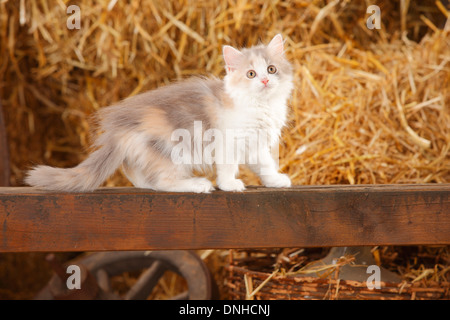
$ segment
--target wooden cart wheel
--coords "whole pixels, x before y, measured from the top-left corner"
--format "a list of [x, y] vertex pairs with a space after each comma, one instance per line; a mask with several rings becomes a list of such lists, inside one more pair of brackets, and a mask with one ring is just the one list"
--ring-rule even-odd
[[[171, 298], [175, 299], [184, 299], [199, 300], [214, 299], [217, 291], [213, 280], [207, 267], [195, 252], [178, 250], [169, 251], [139, 251], [105, 252], [91, 254], [84, 258], [70, 263], [81, 267], [82, 279], [81, 289], [67, 289], [61, 270], [55, 270], [57, 274], [53, 276], [46, 287], [34, 299], [114, 299], [137, 300], [146, 299], [160, 279], [167, 270], [173, 271], [183, 277], [187, 281], [188, 291]], [[135, 283], [126, 294], [120, 296], [112, 292], [110, 286], [110, 278], [128, 272], [135, 272], [144, 270]]]

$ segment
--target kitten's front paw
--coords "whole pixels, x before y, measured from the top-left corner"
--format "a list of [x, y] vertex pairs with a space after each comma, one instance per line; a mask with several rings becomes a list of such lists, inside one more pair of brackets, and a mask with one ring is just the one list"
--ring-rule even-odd
[[262, 177], [263, 182], [266, 187], [282, 188], [287, 187], [291, 187], [291, 182], [289, 177], [285, 174], [278, 174], [274, 175], [266, 176]]
[[219, 188], [224, 191], [231, 191], [240, 192], [244, 190], [245, 190], [245, 186], [241, 179], [234, 179], [232, 180], [230, 180], [219, 182], [218, 185]]

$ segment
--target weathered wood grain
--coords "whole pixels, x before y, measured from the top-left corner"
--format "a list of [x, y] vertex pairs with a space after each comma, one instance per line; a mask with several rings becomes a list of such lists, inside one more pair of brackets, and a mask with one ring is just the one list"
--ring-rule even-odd
[[209, 194], [167, 193], [131, 188], [103, 188], [91, 193], [67, 193], [49, 192], [26, 187], [0, 187], [0, 252], [138, 250], [231, 248], [304, 247], [388, 245], [450, 244], [450, 184], [427, 184], [423, 185], [370, 185], [298, 186], [287, 189], [272, 189], [252, 186], [242, 193], [216, 191]]

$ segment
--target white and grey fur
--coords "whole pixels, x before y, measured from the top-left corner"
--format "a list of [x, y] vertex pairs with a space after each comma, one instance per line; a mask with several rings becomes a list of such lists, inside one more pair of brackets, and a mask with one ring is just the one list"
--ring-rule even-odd
[[[135, 187], [174, 192], [209, 192], [215, 189], [208, 178], [193, 176], [193, 169], [210, 169], [212, 165], [176, 164], [171, 160], [171, 153], [176, 142], [171, 140], [172, 131], [181, 128], [187, 129], [194, 137], [194, 121], [201, 121], [203, 130], [214, 128], [224, 132], [228, 129], [246, 130], [261, 129], [272, 133], [271, 143], [278, 146], [278, 139], [287, 118], [287, 101], [290, 97], [293, 86], [292, 68], [284, 53], [284, 44], [281, 35], [276, 35], [268, 45], [260, 45], [240, 50], [225, 45], [223, 49], [226, 72], [224, 79], [195, 77], [131, 97], [109, 107], [103, 108], [95, 115], [99, 134], [92, 147], [94, 151], [80, 164], [72, 168], [58, 168], [40, 165], [29, 171], [25, 181], [29, 185], [45, 189], [72, 192], [80, 192], [91, 191], [97, 188], [121, 166], [125, 174]], [[275, 162], [268, 150], [259, 157], [259, 162], [250, 166], [253, 171], [260, 175], [262, 183], [269, 187], [289, 187], [291, 182], [287, 175], [279, 173]], [[244, 183], [236, 178], [239, 169], [238, 164], [216, 164], [216, 182], [219, 189], [227, 191], [241, 191], [245, 189]], [[247, 77], [248, 70], [253, 70], [257, 75], [253, 78]], [[269, 65], [275, 66], [277, 71], [273, 74], [268, 72]], [[264, 175], [260, 172], [264, 168]]]

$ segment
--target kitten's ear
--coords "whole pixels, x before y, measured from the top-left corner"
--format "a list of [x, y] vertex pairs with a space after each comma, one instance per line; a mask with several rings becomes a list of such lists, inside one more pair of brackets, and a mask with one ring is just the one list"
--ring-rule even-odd
[[236, 68], [243, 54], [238, 50], [230, 46], [226, 45], [223, 48], [223, 55], [226, 66], [226, 68], [227, 72], [234, 71]]
[[270, 42], [267, 47], [270, 51], [271, 52], [276, 55], [283, 55], [284, 53], [284, 42], [281, 34], [278, 34], [274, 36], [274, 37]]

